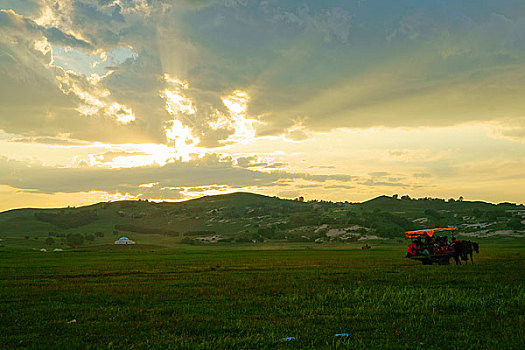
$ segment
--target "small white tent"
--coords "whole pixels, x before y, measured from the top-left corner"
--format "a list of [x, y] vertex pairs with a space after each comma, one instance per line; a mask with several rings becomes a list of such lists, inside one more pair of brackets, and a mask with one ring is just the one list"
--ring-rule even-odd
[[135, 242], [126, 237], [121, 237], [121, 238], [114, 242], [114, 244], [135, 244]]
[[41, 248], [40, 251], [43, 252], [47, 252], [47, 249], [45, 248]]

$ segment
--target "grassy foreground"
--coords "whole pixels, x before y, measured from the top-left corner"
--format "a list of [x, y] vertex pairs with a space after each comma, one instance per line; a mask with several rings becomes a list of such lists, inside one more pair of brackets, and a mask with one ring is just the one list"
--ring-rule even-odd
[[[186, 248], [182, 250], [146, 248], [88, 250], [58, 253], [46, 253], [18, 250], [0, 250], [0, 348], [43, 348], [66, 349], [109, 348], [194, 349], [225, 348], [306, 348], [511, 349], [523, 348], [525, 312], [525, 263], [524, 244], [516, 242], [512, 244], [482, 245], [474, 265], [426, 266], [403, 258], [405, 245], [377, 247], [363, 252], [358, 246], [348, 245], [326, 249], [280, 248], [253, 250], [238, 248]], [[348, 337], [335, 337], [339, 333], [347, 333]], [[286, 342], [284, 337], [296, 337]]]

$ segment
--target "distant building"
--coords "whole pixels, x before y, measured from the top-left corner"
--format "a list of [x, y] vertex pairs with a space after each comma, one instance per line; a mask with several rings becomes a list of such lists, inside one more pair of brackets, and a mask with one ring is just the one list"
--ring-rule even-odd
[[114, 244], [135, 244], [135, 242], [126, 237], [123, 237], [119, 238], [116, 242], [115, 240]]
[[54, 252], [61, 252], [64, 250], [60, 248], [56, 248], [55, 247]]
[[47, 249], [45, 248], [41, 248], [40, 251], [43, 252], [47, 252]]

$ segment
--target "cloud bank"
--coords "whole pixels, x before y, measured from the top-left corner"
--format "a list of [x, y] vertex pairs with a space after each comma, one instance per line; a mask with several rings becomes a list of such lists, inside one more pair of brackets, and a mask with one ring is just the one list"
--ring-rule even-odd
[[[197, 145], [212, 148], [239, 141], [239, 134], [250, 128], [250, 137], [261, 135], [290, 135], [291, 139], [305, 139], [308, 131], [327, 131], [338, 128], [445, 126], [470, 121], [489, 121], [522, 115], [525, 71], [524, 58], [525, 5], [510, 1], [497, 1], [486, 7], [470, 6], [465, 2], [398, 1], [394, 7], [390, 2], [328, 1], [322, 3], [286, 1], [95, 1], [26, 1], [3, 1], [6, 8], [0, 13], [1, 39], [0, 68], [7, 78], [0, 86], [3, 98], [0, 127], [8, 132], [52, 136], [58, 132], [69, 132], [75, 139], [107, 142], [112, 138], [105, 130], [112, 127], [114, 143], [135, 140], [170, 143], [165, 131], [175, 120], [189, 132]], [[131, 48], [135, 56], [116, 65], [105, 64], [108, 54], [123, 48]], [[246, 96], [244, 109], [237, 115], [223, 102], [240, 91]], [[62, 48], [68, 48], [59, 59], [76, 61], [77, 72], [64, 70], [52, 58]], [[94, 77], [85, 74], [96, 57], [107, 72]], [[191, 104], [192, 111], [166, 108], [174, 99]], [[88, 55], [84, 62], [76, 52]], [[183, 88], [175, 82], [185, 82]]]
[[[100, 191], [176, 199], [182, 197], [180, 188], [266, 187], [282, 188], [282, 193], [319, 188], [338, 195], [344, 190], [415, 188], [420, 181], [428, 184], [458, 173], [455, 155], [463, 151], [474, 159], [476, 170], [504, 152], [509, 164], [518, 164], [523, 154], [525, 106], [525, 2], [512, 0], [474, 2], [446, 0], [353, 1], [233, 0], [0, 0], [0, 136], [2, 163], [0, 184], [47, 193], [86, 191]], [[452, 138], [451, 128], [461, 132], [462, 146], [447, 146], [446, 141]], [[411, 141], [389, 139], [400, 130], [411, 130]], [[447, 185], [457, 191], [471, 183], [451, 180]], [[416, 135], [432, 128], [440, 131], [423, 140]], [[22, 157], [13, 145], [36, 152]], [[479, 136], [479, 127], [484, 134], [497, 141], [497, 146]], [[371, 135], [372, 143], [358, 135]], [[435, 139], [441, 143], [427, 147]], [[98, 148], [90, 155], [88, 147]]]

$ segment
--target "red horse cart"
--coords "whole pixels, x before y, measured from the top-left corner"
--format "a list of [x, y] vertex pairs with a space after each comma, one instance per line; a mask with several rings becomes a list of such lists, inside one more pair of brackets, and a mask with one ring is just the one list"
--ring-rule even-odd
[[[455, 237], [450, 241], [445, 233], [457, 231], [457, 226], [450, 228], [439, 228], [410, 231], [405, 232], [406, 237], [411, 239], [411, 243], [408, 247], [406, 257], [412, 259], [421, 261], [425, 265], [430, 265], [437, 262], [440, 265], [448, 265], [450, 262], [450, 258], [455, 257], [454, 243], [455, 245]], [[443, 234], [440, 237], [439, 234]]]

